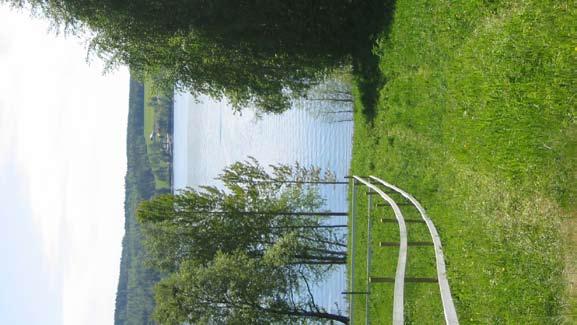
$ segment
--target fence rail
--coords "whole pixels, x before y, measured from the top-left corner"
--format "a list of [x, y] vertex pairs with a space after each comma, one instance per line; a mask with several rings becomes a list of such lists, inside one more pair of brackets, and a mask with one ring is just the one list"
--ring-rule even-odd
[[[357, 185], [366, 185], [369, 204], [368, 211], [370, 220], [372, 198], [376, 195], [383, 199], [385, 203], [393, 209], [396, 219], [381, 219], [382, 222], [398, 222], [400, 238], [399, 242], [380, 242], [380, 247], [399, 246], [399, 251], [396, 272], [394, 278], [372, 276], [370, 272], [371, 246], [371, 223], [368, 221], [367, 248], [367, 282], [365, 291], [355, 292], [351, 286], [351, 293], [366, 294], [366, 324], [369, 324], [368, 309], [368, 301], [372, 283], [394, 283], [392, 323], [396, 325], [404, 325], [404, 282], [421, 283], [438, 283], [441, 297], [446, 324], [453, 325], [458, 325], [459, 323], [447, 277], [443, 251], [438, 231], [422, 206], [413, 196], [401, 189], [375, 176], [352, 176], [353, 186], [351, 221], [352, 242], [354, 243], [356, 217]], [[433, 246], [435, 254], [437, 278], [412, 278], [406, 277], [407, 250], [409, 246]], [[426, 224], [433, 242], [408, 242], [406, 222]], [[422, 219], [405, 219], [399, 206], [408, 206], [416, 207]], [[397, 203], [389, 194], [399, 194], [410, 202]], [[351, 285], [354, 284], [354, 262], [351, 266]], [[350, 316], [352, 321], [354, 310], [351, 303]], [[355, 247], [352, 243], [351, 254], [355, 254]], [[382, 203], [377, 205], [383, 207]]]

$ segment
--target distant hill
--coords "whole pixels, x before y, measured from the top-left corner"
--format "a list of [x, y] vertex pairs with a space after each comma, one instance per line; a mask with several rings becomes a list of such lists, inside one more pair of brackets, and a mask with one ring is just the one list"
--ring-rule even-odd
[[[138, 325], [155, 324], [151, 317], [154, 306], [154, 297], [153, 288], [160, 278], [160, 274], [144, 265], [143, 260], [143, 249], [140, 228], [135, 219], [135, 211], [140, 201], [149, 199], [155, 195], [169, 191], [172, 186], [171, 168], [172, 164], [172, 150], [166, 150], [161, 154], [155, 151], [156, 147], [147, 144], [147, 139], [145, 135], [145, 105], [145, 98], [151, 96], [145, 96], [145, 85], [131, 78], [130, 83], [128, 124], [127, 131], [127, 172], [125, 178], [125, 233], [122, 243], [122, 254], [120, 264], [120, 273], [116, 299], [115, 318], [114, 325]], [[162, 123], [156, 127], [163, 130], [164, 134], [172, 134], [172, 98], [163, 98], [168, 104], [162, 106], [162, 116], [169, 116], [158, 123]], [[153, 168], [151, 161], [151, 156], [156, 166], [160, 162], [169, 172], [158, 173], [159, 167]], [[159, 105], [154, 105], [146, 109], [156, 109]]]

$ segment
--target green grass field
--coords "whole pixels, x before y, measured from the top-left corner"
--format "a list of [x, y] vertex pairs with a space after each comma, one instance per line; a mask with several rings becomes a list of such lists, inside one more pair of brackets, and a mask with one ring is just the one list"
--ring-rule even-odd
[[151, 145], [150, 135], [153, 131], [154, 127], [154, 115], [155, 113], [153, 108], [150, 104], [153, 96], [153, 91], [151, 82], [147, 81], [143, 83], [144, 85], [144, 134], [147, 146]]
[[[461, 324], [577, 324], [576, 290], [572, 290], [569, 281], [575, 281], [577, 197], [577, 2], [558, 0], [491, 1], [397, 0], [390, 24], [375, 43], [374, 54], [378, 56], [381, 83], [366, 82], [367, 74], [357, 74], [355, 126], [352, 172], [358, 175], [377, 175], [413, 194], [424, 206], [440, 232], [445, 252], [449, 278]], [[410, 284], [406, 285], [406, 322], [412, 324], [442, 324], [443, 318], [437, 284]], [[392, 213], [381, 207], [374, 215], [372, 276], [394, 276], [397, 248], [377, 248], [378, 241], [394, 241], [398, 234], [396, 224], [378, 224], [378, 218]], [[369, 300], [371, 324], [390, 324], [392, 309], [392, 284], [374, 284]], [[360, 190], [355, 290], [365, 289], [366, 280], [366, 198]], [[409, 248], [408, 276], [435, 276], [432, 248]], [[365, 296], [354, 296], [355, 324], [364, 324]], [[423, 225], [409, 225], [409, 240], [426, 240], [427, 231]], [[417, 217], [416, 211], [404, 207], [405, 218]], [[379, 83], [377, 90], [369, 87]]]
[[160, 168], [168, 168], [169, 162], [159, 158], [162, 157], [159, 146], [154, 144], [150, 138], [150, 135], [154, 129], [156, 111], [151, 103], [151, 99], [157, 95], [151, 81], [148, 80], [143, 83], [144, 87], [144, 135], [147, 146], [148, 155], [155, 178], [156, 188], [157, 190], [164, 189], [170, 189], [170, 177], [160, 177], [158, 170]]

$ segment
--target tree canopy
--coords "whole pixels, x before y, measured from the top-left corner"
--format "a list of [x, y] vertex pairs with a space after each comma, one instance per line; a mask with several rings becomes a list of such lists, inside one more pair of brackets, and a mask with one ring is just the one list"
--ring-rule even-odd
[[346, 317], [329, 313], [315, 303], [309, 285], [323, 279], [333, 266], [346, 263], [346, 247], [343, 243], [343, 234], [326, 225], [322, 209], [324, 202], [318, 191], [318, 183], [334, 178], [331, 173], [322, 173], [320, 169], [285, 165], [270, 166], [270, 173], [253, 158], [227, 167], [219, 177], [224, 187], [202, 187], [198, 190], [188, 189], [174, 195], [163, 195], [142, 203], [137, 212], [137, 217], [142, 226], [144, 245], [147, 251], [147, 259], [150, 264], [169, 276], [156, 287], [157, 308], [155, 314], [159, 322], [169, 324], [189, 323], [268, 324], [298, 318], [323, 318], [346, 322]]
[[[233, 254], [218, 253], [213, 260], [206, 265], [199, 266], [189, 261], [182, 265], [178, 272], [163, 280], [157, 285], [156, 296], [158, 305], [155, 311], [155, 317], [162, 324], [181, 324], [185, 323], [202, 324], [279, 324], [294, 323], [300, 319], [333, 320], [348, 324], [347, 316], [328, 313], [317, 306], [311, 293], [309, 285], [305, 276], [265, 259], [250, 258], [241, 252]], [[297, 298], [303, 285], [307, 293], [305, 298]]]
[[178, 88], [219, 98], [225, 96], [237, 108], [252, 104], [268, 112], [280, 112], [288, 108], [292, 94], [300, 94], [317, 81], [328, 71], [345, 63], [354, 42], [352, 12], [360, 6], [357, 1], [339, 0], [210, 0], [173, 0], [167, 1], [139, 0], [1, 0], [18, 7], [31, 6], [36, 13], [50, 18], [56, 25], [70, 32], [90, 39], [90, 47], [93, 54], [108, 61], [110, 65], [125, 64], [142, 77], [154, 75], [162, 86], [172, 89], [175, 83]]
[[[220, 176], [225, 188], [203, 187], [199, 190], [189, 188], [175, 195], [162, 195], [142, 203], [137, 212], [137, 219], [141, 222], [150, 263], [161, 270], [169, 272], [177, 270], [184, 260], [192, 260], [204, 264], [211, 260], [217, 252], [230, 252], [240, 250], [253, 257], [263, 256], [267, 250], [274, 248], [288, 263], [309, 265], [311, 270], [323, 265], [344, 264], [346, 255], [342, 250], [342, 234], [323, 226], [327, 217], [320, 214], [324, 202], [315, 185], [302, 182], [326, 179], [332, 175], [321, 175], [319, 169], [282, 165], [274, 166], [271, 175], [253, 159], [231, 165]], [[301, 212], [310, 213], [319, 212], [318, 216], [300, 216]], [[295, 183], [286, 183], [291, 179]]]

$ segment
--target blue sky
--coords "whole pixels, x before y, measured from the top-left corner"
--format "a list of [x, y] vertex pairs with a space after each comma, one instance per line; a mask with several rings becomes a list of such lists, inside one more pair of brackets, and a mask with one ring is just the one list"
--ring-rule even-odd
[[26, 12], [14, 12], [0, 4], [0, 262], [0, 324], [112, 324], [124, 222], [123, 204], [126, 163], [125, 149], [128, 94], [128, 73], [126, 67], [102, 76], [103, 64], [97, 61], [86, 62], [86, 49], [81, 40], [48, 34], [48, 22], [30, 18]]

